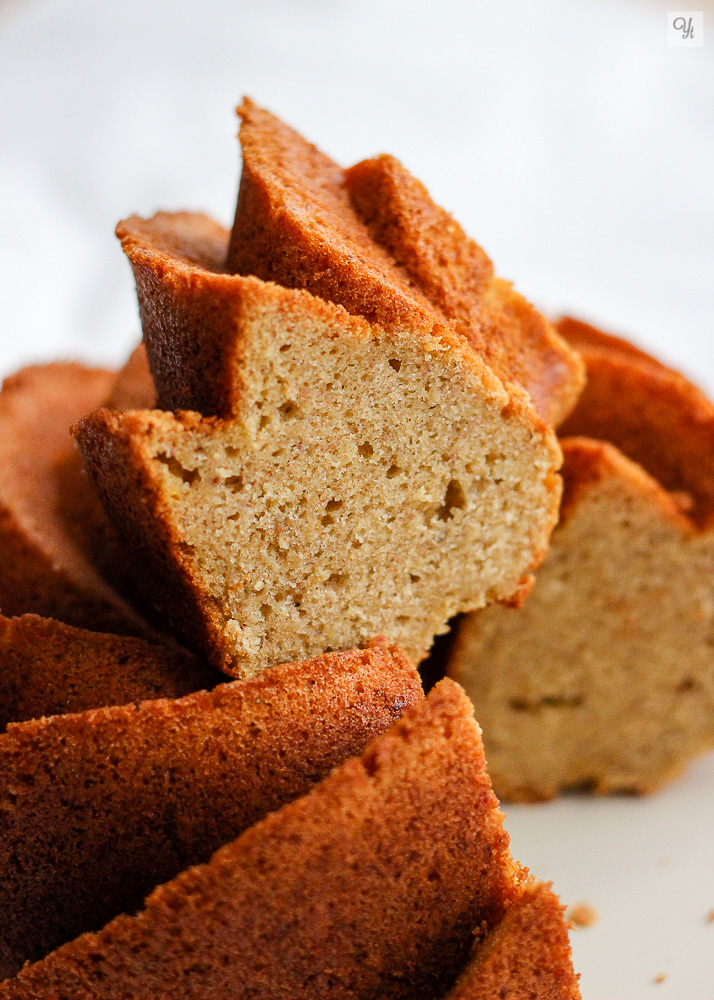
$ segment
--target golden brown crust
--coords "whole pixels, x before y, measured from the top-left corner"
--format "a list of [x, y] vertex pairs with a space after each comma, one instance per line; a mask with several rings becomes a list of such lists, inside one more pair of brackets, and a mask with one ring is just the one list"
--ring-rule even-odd
[[608, 442], [584, 437], [574, 437], [561, 439], [564, 458], [562, 473], [564, 485], [560, 522], [564, 524], [590, 490], [597, 489], [607, 479], [613, 480], [619, 490], [628, 492], [650, 503], [660, 516], [670, 522], [686, 539], [693, 535], [697, 528], [682, 510], [678, 501], [641, 467]]
[[81, 469], [69, 431], [71, 423], [103, 402], [109, 391], [115, 374], [69, 362], [27, 368], [4, 381], [0, 402], [0, 462], [3, 472], [0, 494], [0, 546], [4, 555], [0, 572], [0, 608], [6, 615], [36, 613], [89, 629], [147, 636], [152, 634], [148, 626], [102, 578], [87, 556], [79, 540], [91, 508], [99, 509], [91, 487]]
[[148, 363], [144, 344], [140, 343], [132, 353], [123, 368], [118, 372], [111, 392], [105, 404], [108, 408], [121, 411], [153, 408], [156, 404], [156, 392]]
[[680, 493], [680, 500], [689, 505], [691, 517], [703, 530], [714, 524], [714, 406], [700, 390], [679, 373], [668, 368], [626, 342], [571, 319], [560, 320], [559, 329], [581, 350], [587, 366], [588, 383], [577, 407], [560, 429], [562, 436], [585, 436], [609, 441], [650, 473], [667, 491]]
[[611, 334], [606, 333], [595, 327], [573, 317], [565, 316], [555, 321], [554, 325], [561, 337], [581, 352], [588, 349], [598, 348], [610, 350], [628, 355], [650, 363], [656, 367], [665, 368], [661, 363], [629, 341]]
[[367, 317], [389, 330], [407, 327], [437, 334], [445, 326], [463, 337], [511, 391], [527, 390], [539, 415], [548, 423], [558, 423], [574, 405], [583, 383], [583, 365], [545, 320], [505, 282], [494, 279], [489, 259], [444, 210], [435, 205], [424, 188], [391, 156], [362, 162], [346, 172], [272, 115], [246, 100], [239, 110], [242, 120], [243, 172], [226, 267], [232, 272], [251, 274], [292, 287], [305, 287], [321, 298], [342, 304], [349, 312]]
[[456, 984], [444, 1000], [488, 1000], [507, 997], [511, 1000], [580, 1000], [579, 977], [573, 972], [571, 951], [563, 908], [549, 883], [529, 882], [499, 925], [481, 941], [475, 944], [471, 958]]
[[[124, 541], [131, 551], [133, 564], [146, 580], [160, 581], [160, 585], [152, 589], [151, 600], [158, 617], [169, 623], [191, 642], [192, 648], [204, 650], [210, 663], [220, 662], [220, 653], [216, 646], [216, 636], [220, 635], [224, 621], [217, 608], [206, 600], [191, 571], [191, 561], [181, 539], [174, 530], [170, 519], [164, 516], [161, 496], [147, 470], [141, 452], [141, 439], [172, 416], [161, 411], [136, 411], [119, 415], [107, 409], [100, 409], [80, 423], [74, 431], [80, 441], [85, 464], [101, 496], [116, 498], [117, 507], [111, 512]], [[202, 421], [198, 414], [182, 413], [178, 417], [186, 426]], [[125, 504], [122, 498], [142, 495], [142, 504]]]
[[0, 614], [0, 732], [7, 724], [47, 716], [81, 712], [89, 709], [159, 698], [177, 698], [194, 691], [213, 687], [225, 678], [178, 647], [169, 648], [137, 638], [120, 636], [78, 629], [52, 619], [31, 615], [8, 619]]
[[367, 743], [422, 697], [418, 674], [397, 648], [381, 648], [322, 656], [311, 661], [272, 668], [254, 680], [232, 683], [172, 701], [160, 700], [11, 725], [0, 741], [0, 977], [15, 974], [26, 959], [34, 960], [83, 931], [96, 930], [119, 913], [137, 910], [149, 890], [191, 865], [207, 861], [214, 851], [271, 811], [304, 792], [347, 757], [360, 753]]
[[158, 397], [158, 405], [165, 409], [193, 409], [208, 415], [229, 416], [233, 411], [241, 386], [233, 382], [241, 351], [243, 297], [251, 287], [251, 280], [233, 278], [220, 273], [228, 238], [228, 231], [203, 215], [184, 213], [159, 213], [149, 220], [132, 217], [118, 224], [116, 231], [132, 266], [136, 282], [146, 353]]
[[511, 283], [494, 277], [492, 262], [449, 214], [433, 202], [426, 189], [392, 156], [383, 155], [360, 163], [345, 172], [345, 182], [352, 204], [377, 244], [387, 250], [397, 265], [409, 277], [411, 286], [421, 289], [438, 316], [451, 323], [505, 384], [516, 383], [527, 391], [537, 412], [545, 421], [557, 426], [574, 406], [585, 382], [582, 362], [538, 311], [512, 288]]
[[152, 894], [138, 917], [119, 917], [98, 934], [84, 935], [0, 987], [0, 998], [35, 997], [44, 990], [79, 1000], [99, 989], [104, 1000], [131, 994], [135, 999], [203, 995], [216, 999], [263, 996], [332, 1000], [358, 996], [400, 997], [435, 996], [448, 987], [468, 951], [474, 926], [495, 927], [520, 891], [521, 873], [509, 858], [508, 839], [486, 774], [481, 743], [470, 703], [458, 686], [447, 680], [367, 748], [361, 760], [350, 760], [307, 795], [267, 817], [216, 854], [206, 866], [190, 869]]

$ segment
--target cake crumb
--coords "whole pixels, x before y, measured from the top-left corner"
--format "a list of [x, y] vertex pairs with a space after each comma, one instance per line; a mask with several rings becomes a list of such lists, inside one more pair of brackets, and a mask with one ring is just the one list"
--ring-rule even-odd
[[660, 973], [654, 977], [654, 982], [659, 984], [665, 982], [668, 976], [664, 973]]
[[712, 923], [714, 923], [714, 908], [713, 908], [708, 911], [706, 918], [707, 922]]
[[568, 909], [566, 916], [577, 927], [589, 927], [595, 924], [598, 919], [598, 913], [593, 907], [584, 902], [579, 902]]

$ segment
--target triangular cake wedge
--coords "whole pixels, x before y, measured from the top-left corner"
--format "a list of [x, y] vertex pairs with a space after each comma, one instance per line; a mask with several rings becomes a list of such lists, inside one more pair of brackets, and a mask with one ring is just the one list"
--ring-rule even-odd
[[114, 998], [132, 997], [255, 1000], [279, 996], [288, 1000], [437, 997], [452, 985], [468, 954], [475, 928], [493, 929], [521, 896], [523, 873], [510, 857], [508, 839], [486, 772], [478, 727], [464, 692], [451, 681], [443, 681], [418, 705], [368, 747], [362, 758], [346, 762], [309, 794], [267, 817], [214, 855], [208, 864], [193, 868], [156, 890], [138, 915], [118, 917], [101, 932], [80, 937], [0, 987], [0, 997], [16, 1000], [44, 995]]
[[208, 860], [212, 853], [268, 813], [301, 794], [348, 757], [359, 754], [374, 735], [387, 729], [404, 711], [423, 697], [417, 672], [399, 650], [382, 645], [368, 650], [326, 655], [312, 661], [275, 667], [255, 679], [227, 684], [177, 700], [158, 700], [11, 725], [0, 739], [0, 979], [15, 974], [26, 960], [36, 960], [83, 931], [97, 930], [120, 912], [134, 912], [153, 888], [190, 865]]
[[159, 698], [178, 698], [191, 692], [213, 687], [225, 678], [179, 647], [168, 647], [134, 637], [115, 635], [75, 628], [52, 619], [31, 615], [10, 618], [0, 615], [0, 732], [8, 723], [55, 715], [82, 712], [89, 709]]
[[607, 441], [581, 437], [563, 438], [565, 491], [561, 518], [529, 599], [519, 612], [497, 607], [465, 618], [461, 624], [448, 669], [470, 692], [485, 730], [491, 777], [501, 798], [547, 798], [570, 786], [594, 788], [597, 792], [651, 791], [679, 773], [697, 755], [714, 744], [714, 406], [687, 379], [619, 340], [569, 321], [568, 333], [576, 333], [592, 376], [582, 401], [566, 425], [566, 429], [611, 437], [630, 457]]
[[558, 328], [581, 352], [587, 364], [588, 384], [575, 410], [560, 430], [561, 436], [585, 436], [608, 441], [641, 466], [668, 490], [679, 495], [689, 514], [700, 527], [714, 526], [714, 406], [702, 391], [680, 373], [669, 368], [626, 341], [571, 318], [559, 320]]
[[434, 203], [425, 188], [392, 156], [380, 156], [345, 170], [273, 115], [246, 99], [240, 108], [243, 166], [238, 203], [227, 262], [227, 271], [254, 275], [291, 287], [301, 287], [392, 330], [411, 328], [434, 333], [445, 326], [464, 338], [510, 391], [527, 391], [539, 415], [548, 423], [558, 424], [574, 406], [583, 384], [583, 364], [547, 321], [505, 281], [495, 277], [490, 259], [448, 213]]
[[155, 637], [151, 629], [103, 577], [89, 556], [89, 526], [103, 521], [102, 511], [78, 458], [69, 430], [71, 423], [105, 402], [116, 377], [115, 373], [69, 362], [26, 368], [4, 381], [0, 398], [0, 461], [3, 471], [0, 492], [0, 546], [3, 555], [0, 570], [0, 609], [6, 616], [33, 613], [59, 619], [77, 627], [150, 637]]
[[444, 1000], [570, 1000], [580, 1000], [579, 977], [573, 972], [571, 951], [563, 908], [549, 883], [529, 881], [525, 886], [521, 897], [514, 903], [498, 926], [475, 944], [472, 955], [454, 988], [448, 994]]
[[560, 500], [559, 451], [553, 433], [536, 417], [524, 395], [513, 397], [462, 338], [443, 328], [438, 334], [411, 329], [388, 331], [302, 290], [288, 289], [254, 278], [216, 273], [218, 229], [206, 218], [183, 215], [131, 221], [132, 254], [142, 284], [155, 286], [154, 308], [165, 318], [166, 350], [176, 352], [176, 377], [195, 387], [205, 370], [203, 401], [213, 394], [222, 419], [191, 412], [98, 412], [78, 424], [77, 435], [86, 463], [110, 515], [134, 555], [135, 574], [147, 597], [188, 645], [230, 675], [247, 675], [274, 662], [362, 644], [378, 633], [388, 635], [418, 661], [453, 614], [520, 593], [525, 575], [542, 559]]

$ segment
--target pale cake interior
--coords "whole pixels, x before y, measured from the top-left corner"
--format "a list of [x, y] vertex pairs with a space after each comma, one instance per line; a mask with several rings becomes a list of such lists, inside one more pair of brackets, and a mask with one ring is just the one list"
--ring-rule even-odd
[[[278, 312], [271, 321], [265, 313], [246, 333], [246, 349], [241, 360], [243, 392], [237, 416], [229, 421], [147, 411], [114, 418], [130, 430], [134, 459], [145, 465], [158, 497], [158, 518], [169, 526], [179, 561], [198, 593], [213, 633], [208, 654], [216, 665], [236, 676], [249, 675], [272, 663], [363, 643], [382, 632], [419, 660], [453, 614], [512, 594], [529, 568], [541, 558], [559, 500], [558, 450], [550, 431], [534, 432], [532, 414], [515, 411], [501, 385], [463, 348], [438, 339], [382, 332], [345, 313], [331, 324], [317, 318], [290, 322]], [[123, 499], [137, 510], [144, 500], [138, 492]], [[117, 499], [105, 482], [105, 501], [111, 506]]]
[[714, 538], [698, 532], [665, 491], [643, 471], [607, 444], [579, 439], [564, 442], [567, 472], [571, 449], [589, 449], [597, 479], [582, 488], [553, 537], [551, 547], [530, 595], [520, 611], [495, 607], [463, 620], [449, 672], [467, 687], [484, 730], [490, 773], [499, 797], [514, 799], [548, 798], [565, 788], [583, 786], [602, 792], [651, 790], [677, 774], [691, 758], [714, 743], [714, 673], [711, 665], [714, 646]]

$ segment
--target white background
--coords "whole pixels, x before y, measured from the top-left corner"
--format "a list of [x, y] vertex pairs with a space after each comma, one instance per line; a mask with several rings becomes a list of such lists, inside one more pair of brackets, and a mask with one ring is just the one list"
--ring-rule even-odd
[[[421, 3], [416, 0], [264, 0], [260, 3], [171, 0], [0, 0], [0, 376], [28, 362], [68, 356], [117, 366], [138, 338], [138, 320], [130, 273], [111, 231], [121, 216], [164, 208], [203, 209], [230, 224], [239, 171], [233, 107], [245, 92], [269, 107], [345, 164], [384, 150], [398, 155], [487, 250], [501, 272], [549, 313], [570, 312], [632, 337], [714, 393], [714, 5], [702, 0], [711, 40], [701, 48], [668, 48], [666, 4], [561, 0]], [[714, 757], [708, 757], [667, 790], [646, 800], [569, 798], [552, 804], [507, 810], [516, 856], [554, 883], [567, 903], [584, 899], [600, 911], [598, 925], [572, 934], [585, 1000], [636, 1000], [647, 997], [714, 1000], [714, 924], [705, 920], [714, 903]]]

